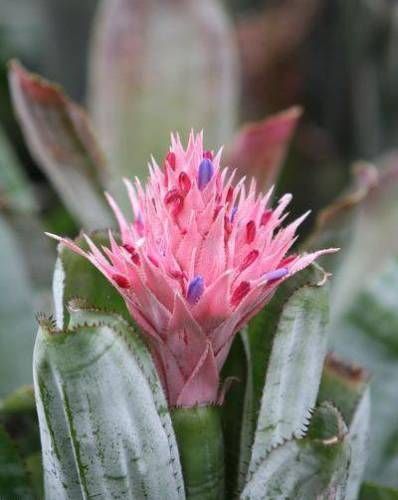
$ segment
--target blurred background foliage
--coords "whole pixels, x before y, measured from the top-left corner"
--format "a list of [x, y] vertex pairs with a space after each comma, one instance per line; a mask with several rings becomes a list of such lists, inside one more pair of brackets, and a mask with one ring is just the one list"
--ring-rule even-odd
[[[338, 264], [330, 260], [324, 265], [336, 273], [333, 295], [331, 336], [334, 349], [370, 369], [374, 374], [373, 422], [377, 422], [377, 432], [373, 433], [369, 478], [398, 487], [395, 471], [398, 460], [396, 419], [398, 363], [397, 331], [393, 327], [398, 324], [398, 277], [396, 269], [397, 156], [379, 157], [398, 147], [398, 3], [388, 0], [257, 0], [114, 0], [114, 5], [129, 1], [147, 24], [136, 26], [127, 16], [117, 29], [116, 48], [128, 50], [129, 58], [102, 57], [115, 25], [107, 25], [97, 9], [102, 2], [95, 0], [0, 0], [0, 351], [8, 354], [0, 367], [0, 397], [32, 379], [30, 373], [34, 310], [51, 311], [49, 295], [55, 251], [42, 235], [44, 230], [74, 236], [83, 222], [72, 215], [28, 151], [13, 113], [7, 77], [7, 62], [15, 57], [30, 69], [60, 83], [74, 100], [89, 107], [101, 142], [110, 158], [111, 184], [117, 173], [127, 173], [131, 149], [137, 162], [133, 172], [142, 173], [151, 152], [161, 162], [167, 142], [162, 135], [168, 123], [181, 123], [188, 103], [193, 103], [188, 115], [194, 126], [195, 115], [218, 131], [209, 133], [216, 142], [228, 141], [242, 123], [260, 119], [298, 103], [304, 110], [277, 187], [279, 192], [291, 191], [295, 197], [294, 214], [313, 208], [305, 230], [309, 232], [320, 209], [331, 203], [342, 192], [349, 192], [318, 220], [316, 235], [309, 240], [313, 245], [339, 244], [344, 248]], [[139, 84], [125, 89], [116, 78], [135, 71], [150, 77], [150, 97]], [[144, 61], [140, 56], [143, 28], [156, 43]], [[376, 163], [377, 167], [361, 167], [351, 189], [351, 164], [358, 159]], [[178, 11], [182, 3], [190, 5], [190, 14], [171, 21], [164, 14], [168, 8]], [[181, 84], [182, 102], [164, 82], [177, 76]], [[198, 42], [208, 44], [204, 54], [194, 50]], [[132, 87], [140, 97], [134, 101], [128, 97]], [[372, 180], [381, 171], [380, 184], [375, 188]], [[122, 137], [126, 152], [122, 151], [117, 142]]]
[[[395, 111], [398, 98], [398, 73], [394, 56], [397, 42], [397, 3], [386, 0], [370, 2], [363, 0], [224, 0], [224, 4], [234, 24], [241, 69], [237, 76], [241, 90], [237, 122], [260, 119], [269, 114], [300, 103], [305, 110], [279, 189], [292, 191], [296, 198], [296, 207], [299, 212], [310, 206], [316, 210], [335, 197], [347, 181], [350, 162], [358, 158], [371, 160], [383, 151], [397, 145], [397, 119]], [[13, 57], [20, 59], [32, 70], [62, 84], [71, 97], [80, 102], [87, 101], [88, 58], [93, 22], [98, 1], [56, 0], [1, 0], [0, 35], [0, 120], [30, 177], [41, 192], [41, 209], [51, 208], [49, 218], [57, 224], [56, 196], [46, 184], [43, 190], [44, 180], [23, 146], [10, 106], [6, 77], [6, 62]], [[72, 231], [71, 221], [65, 220], [61, 223]]]

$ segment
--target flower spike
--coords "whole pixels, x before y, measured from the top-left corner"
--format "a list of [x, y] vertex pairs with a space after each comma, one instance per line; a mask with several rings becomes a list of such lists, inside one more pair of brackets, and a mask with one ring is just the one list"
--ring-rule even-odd
[[89, 251], [83, 251], [72, 241], [51, 235], [93, 263], [117, 289], [124, 299], [129, 311], [146, 336], [157, 366], [170, 406], [189, 407], [195, 405], [216, 404], [220, 399], [219, 372], [226, 357], [225, 346], [229, 345], [235, 333], [263, 306], [268, 302], [279, 285], [295, 273], [305, 268], [321, 255], [337, 251], [333, 249], [322, 250], [306, 255], [287, 254], [297, 238], [296, 231], [305, 216], [284, 227], [285, 209], [292, 197], [288, 193], [280, 199], [274, 210], [268, 205], [272, 190], [265, 195], [256, 193], [256, 185], [253, 181], [248, 186], [243, 179], [232, 185], [233, 175], [220, 167], [221, 150], [216, 154], [203, 148], [202, 134], [192, 134], [185, 150], [178, 135], [172, 136], [172, 143], [160, 169], [152, 159], [147, 186], [125, 180], [135, 218], [127, 220], [112, 197], [106, 196], [120, 227], [121, 241], [117, 242], [110, 232], [108, 248], [99, 248], [88, 238]]

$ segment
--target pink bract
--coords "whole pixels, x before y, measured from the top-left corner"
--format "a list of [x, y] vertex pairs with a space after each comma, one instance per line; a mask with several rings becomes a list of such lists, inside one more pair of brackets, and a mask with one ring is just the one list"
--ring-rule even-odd
[[256, 193], [256, 180], [252, 179], [248, 190], [243, 179], [234, 184], [234, 172], [220, 167], [221, 149], [216, 155], [203, 149], [203, 136], [191, 133], [188, 146], [184, 149], [178, 136], [172, 136], [170, 150], [161, 169], [153, 160], [150, 166], [150, 176], [144, 188], [137, 179], [134, 184], [125, 180], [134, 215], [133, 223], [127, 220], [111, 196], [106, 195], [119, 224], [121, 243], [109, 232], [110, 247], [97, 248], [89, 237], [85, 235], [90, 250], [85, 252], [71, 240], [51, 235], [71, 249], [91, 261], [116, 288], [123, 297], [132, 316], [141, 329], [149, 345], [170, 406], [188, 407], [220, 402], [221, 394], [219, 374], [229, 351], [235, 334], [270, 300], [277, 287], [285, 280], [310, 264], [321, 255], [336, 251], [332, 248], [304, 255], [286, 255], [296, 240], [296, 230], [307, 214], [283, 228], [282, 223], [287, 216], [284, 212], [292, 197], [289, 193], [281, 197], [274, 209], [269, 208], [272, 190], [264, 194]]

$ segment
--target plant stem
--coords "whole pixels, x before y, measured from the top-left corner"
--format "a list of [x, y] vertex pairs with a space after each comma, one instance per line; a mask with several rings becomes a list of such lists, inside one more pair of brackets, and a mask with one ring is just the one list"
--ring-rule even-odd
[[218, 500], [223, 499], [225, 494], [224, 465], [224, 446], [221, 422], [221, 413], [220, 408], [213, 406], [185, 408], [177, 408], [172, 411], [172, 418], [178, 444], [183, 472], [187, 500]]

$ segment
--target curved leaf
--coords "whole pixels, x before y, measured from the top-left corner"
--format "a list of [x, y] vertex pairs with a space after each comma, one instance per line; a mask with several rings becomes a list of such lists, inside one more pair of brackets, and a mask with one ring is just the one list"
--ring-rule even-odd
[[137, 499], [142, 498], [158, 498], [173, 499], [184, 498], [184, 489], [177, 446], [166, 401], [150, 355], [143, 343], [123, 320], [110, 316], [108, 323], [104, 322], [104, 316], [99, 324], [95, 325], [95, 314], [88, 312], [84, 326], [76, 326], [70, 331], [56, 331], [48, 321], [42, 321], [36, 343], [34, 361], [34, 376], [43, 451], [43, 458], [46, 498], [52, 500], [88, 498], [101, 495], [107, 498]]
[[261, 121], [246, 124], [240, 129], [227, 149], [224, 164], [238, 169], [239, 176], [247, 175], [249, 179], [255, 177], [260, 191], [265, 192], [273, 185], [275, 184], [282, 164], [285, 158], [289, 144], [295, 130], [302, 111], [300, 107], [294, 107], [287, 110], [268, 117]]
[[54, 185], [72, 215], [89, 230], [110, 226], [112, 221], [102, 193], [101, 178], [105, 177], [105, 169], [99, 150], [87, 119], [82, 110], [74, 103], [66, 98], [58, 87], [28, 72], [15, 60], [10, 66], [10, 85], [13, 103], [28, 145], [33, 156]]
[[[257, 336], [272, 336], [267, 339], [268, 359], [266, 363], [265, 383], [263, 382], [262, 395], [248, 474], [254, 474], [260, 459], [275, 446], [294, 435], [301, 436], [309, 417], [309, 413], [316, 401], [327, 344], [326, 325], [328, 318], [328, 300], [327, 286], [322, 286], [325, 281], [325, 275], [314, 265], [306, 276], [311, 279], [308, 284], [303, 285], [289, 295], [276, 322], [272, 323], [263, 331], [257, 331]], [[254, 341], [258, 342], [260, 339], [251, 336], [249, 325], [249, 338], [253, 350]], [[282, 289], [277, 300], [282, 300], [284, 293]], [[267, 306], [262, 314], [267, 315]], [[262, 321], [261, 316], [257, 321]]]
[[264, 458], [257, 465], [255, 473], [249, 477], [248, 483], [240, 496], [241, 500], [265, 500], [286, 499], [305, 500], [319, 498], [332, 498], [341, 500], [345, 499], [345, 487], [350, 450], [345, 438], [346, 427], [338, 411], [330, 404], [324, 403], [314, 413], [307, 437], [300, 439], [292, 439], [276, 447]]
[[[59, 243], [58, 248], [58, 257], [55, 268], [53, 279], [53, 286], [54, 308], [57, 327], [61, 329], [66, 327], [69, 320], [68, 305], [71, 300], [77, 297], [87, 302], [89, 306], [96, 308], [118, 313], [131, 323], [131, 318], [127, 310], [124, 302], [121, 296], [103, 275], [86, 259], [71, 251], [63, 245]], [[108, 238], [106, 234], [101, 232], [96, 232], [91, 235], [92, 240], [99, 245], [104, 244], [108, 244]], [[84, 249], [88, 249], [87, 244], [83, 238], [80, 237], [76, 239], [76, 243]]]

